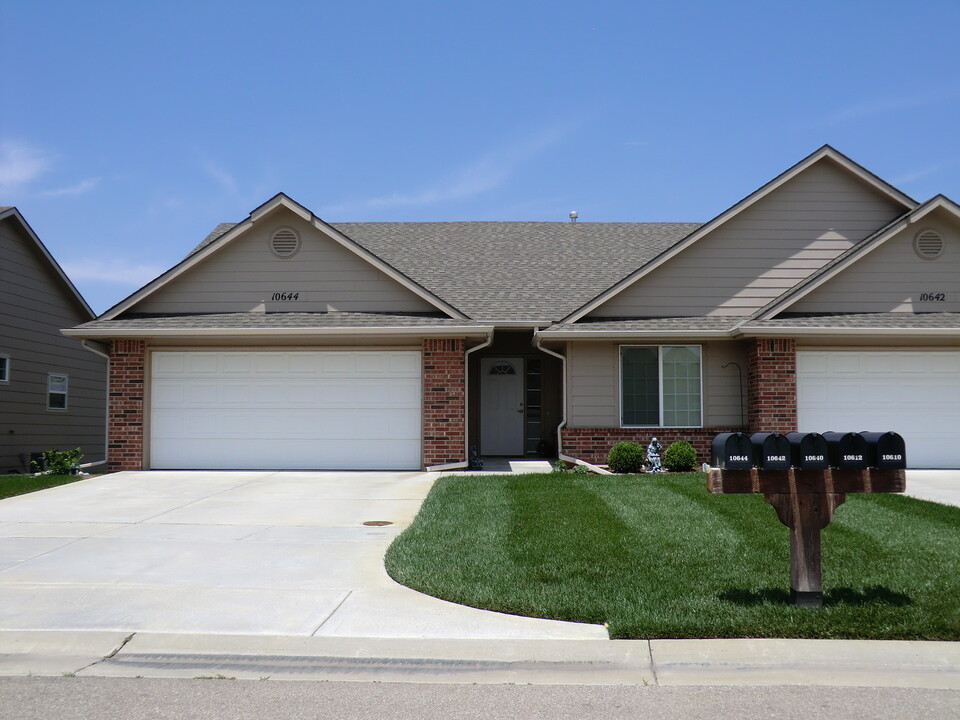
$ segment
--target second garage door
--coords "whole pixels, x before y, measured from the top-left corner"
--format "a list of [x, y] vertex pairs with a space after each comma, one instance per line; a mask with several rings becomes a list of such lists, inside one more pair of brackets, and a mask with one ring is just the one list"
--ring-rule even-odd
[[152, 354], [150, 432], [150, 467], [157, 469], [418, 469], [421, 465], [421, 358], [419, 350], [401, 351], [157, 351]]
[[806, 432], [841, 431], [896, 431], [905, 438], [908, 466], [918, 468], [959, 468], [960, 461], [960, 351], [948, 350], [913, 351], [811, 351], [797, 352], [797, 406], [799, 430]]

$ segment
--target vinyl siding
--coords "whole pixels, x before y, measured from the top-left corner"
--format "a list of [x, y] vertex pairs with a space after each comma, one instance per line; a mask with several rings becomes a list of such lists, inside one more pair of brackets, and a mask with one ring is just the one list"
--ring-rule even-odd
[[741, 212], [591, 313], [595, 317], [620, 317], [745, 315], [757, 310], [863, 239], [905, 212], [903, 207], [859, 180], [831, 160], [823, 159]]
[[[817, 313], [822, 312], [960, 312], [960, 224], [943, 210], [939, 210], [889, 239], [880, 247], [861, 258], [787, 309], [787, 312]], [[914, 239], [917, 233], [931, 228], [939, 232], [944, 242], [943, 254], [933, 260], [925, 260], [914, 252]], [[924, 301], [921, 296], [925, 293], [936, 295], [944, 293], [944, 301]]]
[[746, 352], [739, 342], [709, 342], [703, 343], [672, 340], [667, 342], [645, 341], [601, 342], [568, 342], [567, 361], [568, 382], [567, 389], [567, 426], [573, 428], [595, 427], [599, 428], [620, 427], [619, 406], [619, 349], [621, 345], [689, 344], [702, 346], [703, 427], [741, 425], [742, 412], [737, 370], [734, 366], [721, 367], [728, 362], [738, 362], [744, 373], [743, 382], [746, 389]]
[[[10, 380], [0, 383], [0, 472], [28, 470], [21, 457], [48, 449], [69, 449], [80, 447], [86, 461], [104, 460], [106, 403], [106, 360], [82, 348], [80, 341], [62, 336], [59, 329], [76, 325], [90, 319], [40, 251], [14, 219], [0, 221], [0, 354], [10, 356]], [[68, 407], [66, 411], [47, 411], [47, 373], [60, 373], [68, 376]]]
[[[325, 312], [334, 310], [361, 312], [434, 312], [438, 309], [314, 227], [288, 211], [281, 209], [261, 219], [245, 234], [138, 303], [131, 311], [149, 313], [195, 313], [248, 312], [264, 303], [267, 312]], [[301, 250], [292, 257], [284, 259], [274, 256], [269, 245], [270, 237], [279, 227], [292, 227], [300, 234]], [[271, 301], [273, 293], [300, 293], [297, 301]]]

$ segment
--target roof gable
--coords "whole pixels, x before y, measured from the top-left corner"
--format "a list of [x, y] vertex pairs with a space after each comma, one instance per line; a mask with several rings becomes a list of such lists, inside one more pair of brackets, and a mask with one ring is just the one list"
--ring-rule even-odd
[[[837, 258], [792, 291], [771, 303], [755, 315], [758, 321], [773, 319], [783, 313], [914, 313], [921, 312], [960, 313], [960, 206], [944, 196], [938, 195], [880, 230], [874, 235]], [[936, 231], [943, 242], [942, 254], [933, 259], [925, 259], [917, 253], [914, 245], [917, 234], [927, 230]]]
[[30, 247], [40, 255], [41, 261], [46, 267], [55, 282], [60, 288], [64, 299], [78, 307], [82, 318], [91, 319], [96, 315], [60, 266], [16, 207], [3, 205], [0, 209], [0, 222], [12, 223], [19, 231], [18, 236], [25, 237]]
[[[636, 306], [650, 307], [650, 298], [641, 297], [618, 303], [615, 299], [676, 259], [678, 267], [689, 260], [697, 269], [683, 268], [676, 278], [660, 278], [676, 292], [694, 283], [725, 282], [723, 274], [726, 268], [745, 259], [754, 266], [728, 282], [730, 288], [721, 288], [699, 305], [693, 304], [684, 314], [690, 315], [719, 313], [733, 315], [750, 314], [864, 237], [902, 212], [917, 207], [915, 201], [829, 146], [824, 146], [751, 194], [564, 318], [564, 322], [575, 322], [588, 315], [637, 314]], [[827, 167], [833, 175], [847, 178], [848, 185], [859, 187], [858, 196], [850, 200], [848, 208], [835, 207], [830, 192], [816, 192], [816, 187], [795, 199], [783, 196], [814, 170], [822, 174]], [[703, 250], [704, 258], [692, 261], [690, 248], [727, 231], [738, 241], [730, 246], [726, 237], [717, 248]], [[842, 232], [832, 232], [832, 220], [849, 218], [849, 227]], [[773, 250], [770, 267], [748, 256]], [[865, 216], [856, 205], [868, 197], [872, 199], [870, 210]], [[771, 238], [789, 241], [779, 250], [770, 246]], [[818, 214], [811, 225], [806, 207], [815, 207]], [[661, 288], [652, 288], [652, 298], [663, 297]], [[763, 217], [776, 202], [776, 212]], [[655, 306], [648, 312], [638, 314], [658, 314]], [[725, 303], [723, 294], [727, 289], [731, 293]], [[710, 273], [698, 278], [695, 272]]]
[[[254, 210], [246, 220], [207, 240], [179, 264], [104, 314], [102, 319], [112, 319], [124, 313], [210, 313], [263, 311], [304, 312], [354, 311], [359, 312], [441, 312], [450, 317], [462, 319], [464, 315], [389, 264], [315, 216], [307, 209], [281, 193]], [[280, 258], [270, 250], [271, 237], [280, 228], [292, 230], [300, 240], [299, 249], [292, 257]]]

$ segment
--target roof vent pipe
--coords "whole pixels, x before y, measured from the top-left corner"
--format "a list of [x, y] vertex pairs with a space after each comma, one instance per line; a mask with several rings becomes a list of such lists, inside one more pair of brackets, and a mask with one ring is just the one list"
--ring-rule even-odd
[[578, 217], [578, 212], [576, 211], [571, 211], [569, 214], [570, 221], [574, 223], [577, 221]]

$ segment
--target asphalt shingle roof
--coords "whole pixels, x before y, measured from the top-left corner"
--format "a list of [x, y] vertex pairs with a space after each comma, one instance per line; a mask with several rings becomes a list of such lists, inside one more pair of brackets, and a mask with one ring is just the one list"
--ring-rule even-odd
[[584, 318], [575, 323], [556, 324], [548, 328], [547, 331], [580, 332], [589, 333], [599, 331], [622, 332], [658, 332], [662, 331], [715, 332], [729, 331], [745, 320], [747, 316], [713, 316], [709, 317], [672, 317], [650, 318]]
[[744, 325], [745, 330], [753, 328], [826, 328], [875, 329], [960, 329], [960, 313], [917, 313], [900, 312], [896, 313], [846, 313], [824, 314], [784, 314], [770, 320], [752, 321]]
[[[335, 223], [333, 227], [469, 317], [479, 321], [530, 321], [547, 322], [560, 320], [698, 228], [699, 223], [474, 222], [371, 222], [367, 223]], [[231, 229], [236, 224], [222, 223], [191, 252], [196, 252]]]
[[190, 314], [172, 315], [130, 315], [110, 320], [96, 320], [80, 325], [79, 329], [116, 330], [147, 330], [213, 328], [222, 329], [263, 329], [267, 328], [284, 329], [348, 328], [413, 327], [460, 327], [480, 324], [437, 315], [339, 312], [313, 313], [267, 313], [245, 312], [241, 313]]

